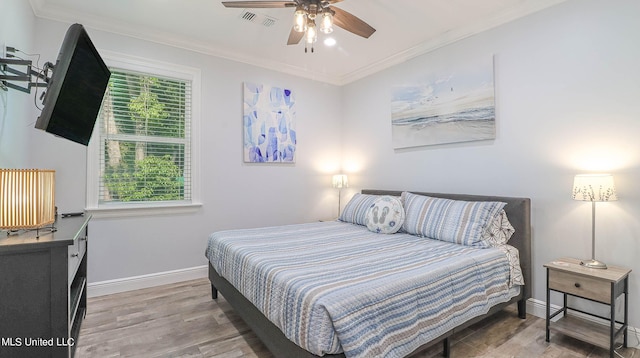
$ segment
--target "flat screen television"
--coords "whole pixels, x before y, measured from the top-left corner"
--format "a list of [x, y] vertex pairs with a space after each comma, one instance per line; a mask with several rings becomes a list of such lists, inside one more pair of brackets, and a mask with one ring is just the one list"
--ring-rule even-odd
[[42, 111], [34, 127], [84, 145], [88, 145], [111, 73], [97, 51], [82, 24], [73, 24], [67, 31], [54, 66], [52, 75], [49, 80], [44, 98]]

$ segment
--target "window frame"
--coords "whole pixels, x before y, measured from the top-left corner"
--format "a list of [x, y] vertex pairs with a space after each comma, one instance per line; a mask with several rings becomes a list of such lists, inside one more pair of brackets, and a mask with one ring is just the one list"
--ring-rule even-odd
[[101, 147], [99, 138], [98, 120], [87, 149], [87, 165], [86, 210], [95, 217], [112, 217], [138, 215], [147, 215], [188, 212], [196, 211], [202, 206], [200, 186], [200, 136], [201, 104], [201, 70], [196, 68], [127, 55], [115, 52], [100, 50], [101, 55], [107, 66], [140, 73], [191, 81], [191, 115], [190, 132], [191, 200], [166, 201], [154, 202], [114, 202], [106, 204], [99, 204], [99, 182]]

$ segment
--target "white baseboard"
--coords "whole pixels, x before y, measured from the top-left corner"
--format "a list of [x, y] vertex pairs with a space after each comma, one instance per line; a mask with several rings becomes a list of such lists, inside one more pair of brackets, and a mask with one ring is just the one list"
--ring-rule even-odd
[[[527, 300], [527, 312], [539, 318], [546, 319], [546, 302], [532, 298]], [[637, 328], [629, 326], [627, 329], [629, 347], [640, 349], [640, 328]], [[593, 322], [601, 324], [604, 324], [603, 320], [600, 320], [592, 316], [579, 312], [573, 312], [572, 310], [571, 314]], [[552, 312], [554, 312], [562, 307], [552, 304], [551, 307]], [[563, 317], [562, 313], [554, 317], [553, 322]]]
[[[544, 319], [546, 318], [546, 302], [532, 298], [527, 300], [527, 312], [537, 317]], [[556, 311], [561, 307], [553, 304], [551, 306], [552, 311]], [[555, 317], [554, 317], [553, 321], [556, 321], [563, 316], [561, 314]]]
[[104, 281], [91, 283], [87, 284], [87, 297], [94, 297], [129, 291], [157, 286], [208, 277], [208, 266], [205, 265], [196, 267], [144, 275]]

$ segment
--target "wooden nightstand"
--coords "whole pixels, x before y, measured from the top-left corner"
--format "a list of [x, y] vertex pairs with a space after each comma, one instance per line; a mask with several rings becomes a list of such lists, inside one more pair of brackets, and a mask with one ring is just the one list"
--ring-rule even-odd
[[[631, 270], [624, 267], [610, 266], [606, 269], [592, 269], [580, 265], [580, 260], [568, 258], [563, 258], [543, 265], [547, 268], [546, 340], [549, 343], [550, 331], [555, 331], [610, 350], [610, 357], [614, 358], [614, 343], [619, 336], [623, 335], [623, 346], [627, 348], [628, 304], [628, 296], [629, 288], [628, 277]], [[568, 295], [605, 304], [610, 306], [610, 318], [597, 315], [574, 308], [568, 306], [567, 299]], [[552, 314], [550, 304], [551, 291], [556, 291], [563, 294], [563, 307]], [[624, 293], [624, 318], [622, 322], [616, 320], [615, 314], [616, 308], [616, 299]], [[568, 310], [578, 312], [604, 320], [608, 322], [608, 327], [586, 319], [569, 314]], [[550, 320], [561, 313], [565, 315], [555, 323]]]

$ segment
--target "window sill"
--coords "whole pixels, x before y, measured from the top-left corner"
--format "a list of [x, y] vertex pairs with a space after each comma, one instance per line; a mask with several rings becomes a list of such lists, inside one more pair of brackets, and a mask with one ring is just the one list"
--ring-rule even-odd
[[138, 216], [149, 216], [162, 215], [183, 214], [194, 213], [200, 210], [202, 206], [202, 203], [193, 203], [191, 204], [168, 204], [155, 206], [143, 205], [133, 205], [129, 207], [124, 207], [120, 206], [116, 207], [102, 207], [98, 208], [94, 207], [89, 207], [84, 210], [91, 214], [93, 219], [106, 218], [114, 218]]

